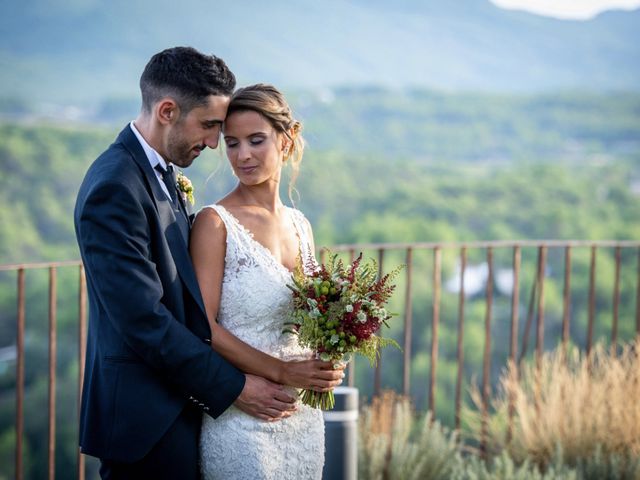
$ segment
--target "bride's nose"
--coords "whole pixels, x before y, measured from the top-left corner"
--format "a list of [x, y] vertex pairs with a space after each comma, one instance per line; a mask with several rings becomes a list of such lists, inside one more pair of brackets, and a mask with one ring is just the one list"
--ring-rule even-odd
[[238, 146], [238, 159], [239, 161], [243, 161], [247, 160], [251, 158], [250, 147], [248, 143], [249, 142], [241, 142]]

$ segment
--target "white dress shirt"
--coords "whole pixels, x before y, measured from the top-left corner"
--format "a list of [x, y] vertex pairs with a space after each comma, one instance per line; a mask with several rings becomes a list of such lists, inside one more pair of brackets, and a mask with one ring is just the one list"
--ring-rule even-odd
[[162, 174], [155, 168], [158, 164], [166, 171], [168, 164], [159, 153], [150, 146], [142, 136], [135, 126], [133, 121], [130, 122], [130, 127], [140, 143], [146, 155], [155, 174], [160, 186], [171, 202], [172, 199], [162, 178]]

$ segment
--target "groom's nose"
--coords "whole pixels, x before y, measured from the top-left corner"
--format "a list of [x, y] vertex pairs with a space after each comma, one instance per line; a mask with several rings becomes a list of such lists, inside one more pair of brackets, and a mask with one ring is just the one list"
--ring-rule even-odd
[[216, 149], [219, 143], [219, 134], [215, 134], [217, 135], [211, 135], [204, 139], [204, 145], [212, 149]]

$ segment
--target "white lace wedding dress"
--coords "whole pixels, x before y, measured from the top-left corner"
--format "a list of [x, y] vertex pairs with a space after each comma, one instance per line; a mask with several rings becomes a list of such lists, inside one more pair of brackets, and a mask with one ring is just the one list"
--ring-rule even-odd
[[[204, 479], [237, 480], [264, 479], [292, 480], [321, 479], [324, 460], [324, 426], [321, 411], [299, 403], [297, 412], [286, 419], [270, 423], [252, 417], [232, 406], [216, 419], [204, 414], [200, 443], [201, 470]], [[309, 353], [299, 347], [294, 336], [283, 333], [283, 324], [292, 306], [291, 292], [286, 286], [291, 280], [291, 273], [279, 263], [268, 249], [253, 239], [252, 234], [221, 205], [210, 205], [222, 219], [227, 230], [225, 267], [218, 320], [223, 327], [250, 345], [273, 356], [286, 360], [308, 358]], [[288, 208], [297, 233], [303, 258], [308, 258], [310, 246], [303, 214], [297, 210]]]

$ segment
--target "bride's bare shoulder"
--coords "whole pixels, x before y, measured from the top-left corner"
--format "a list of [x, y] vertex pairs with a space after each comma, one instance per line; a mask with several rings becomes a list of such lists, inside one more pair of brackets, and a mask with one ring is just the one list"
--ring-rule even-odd
[[219, 213], [213, 205], [209, 205], [202, 208], [195, 217], [191, 231], [191, 244], [192, 244], [199, 239], [205, 239], [209, 242], [214, 241], [218, 238], [222, 240], [226, 239], [226, 227], [224, 222]]

